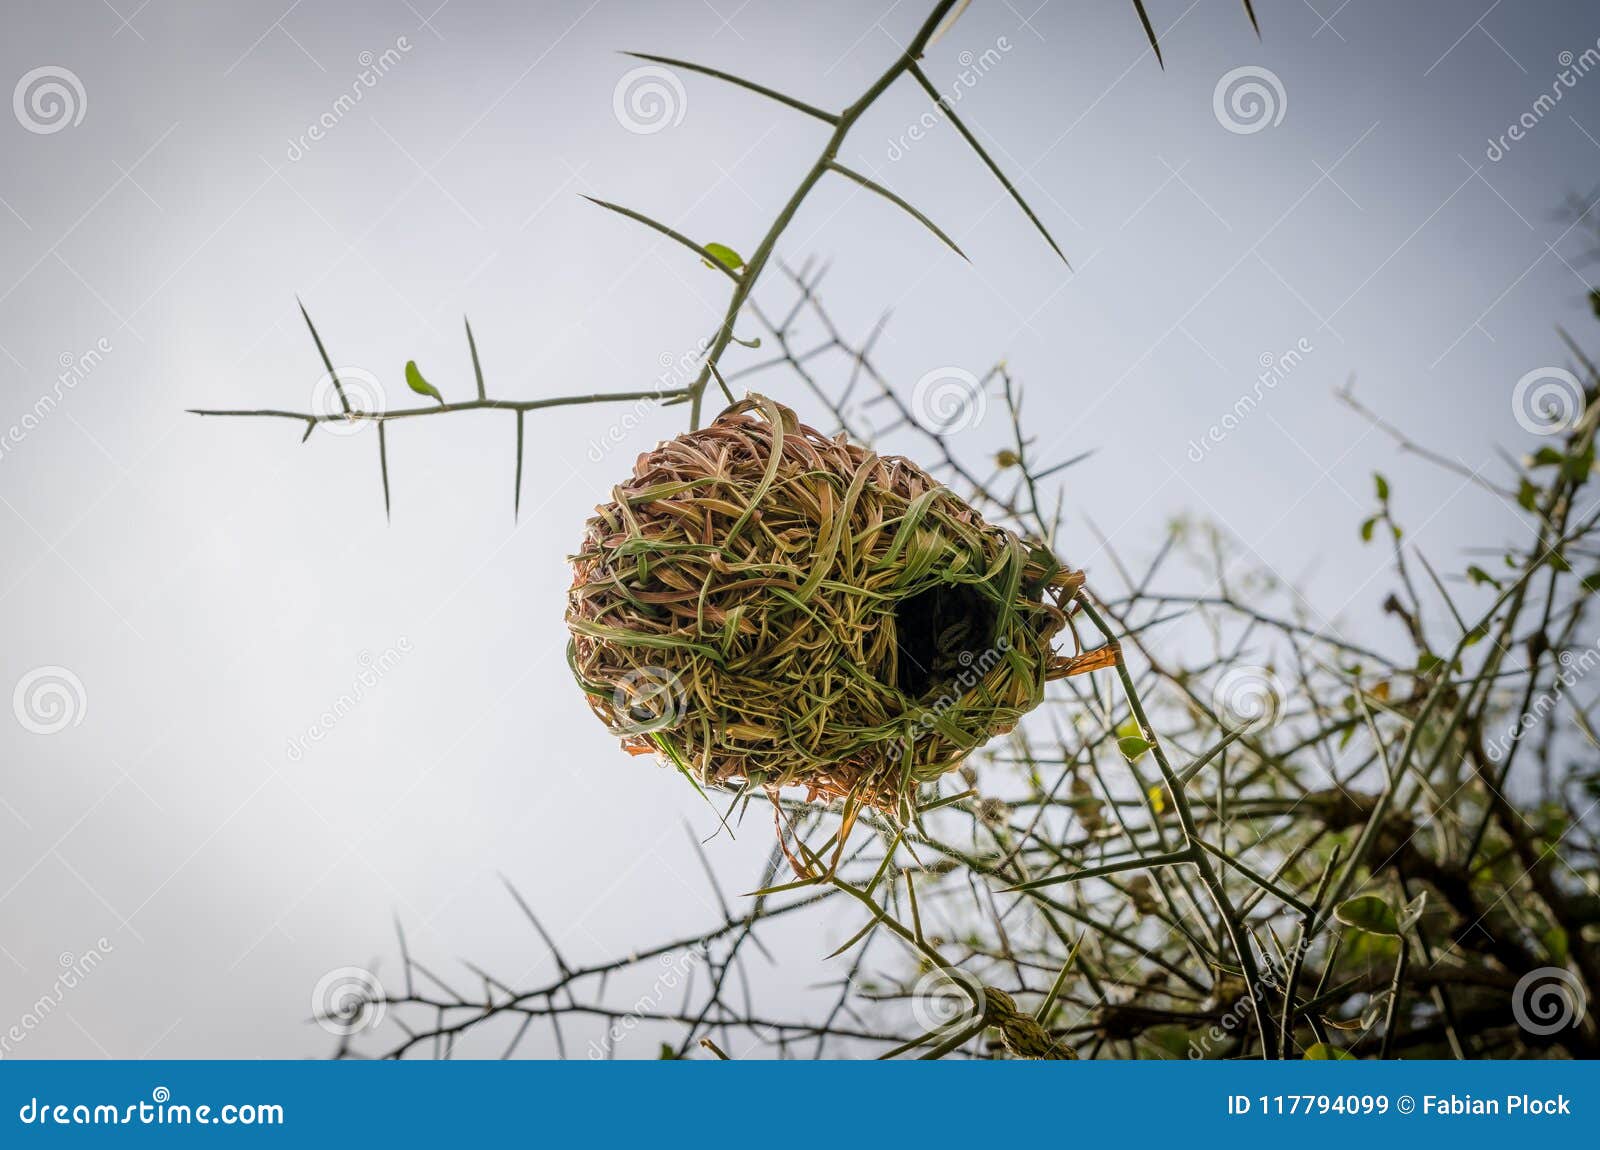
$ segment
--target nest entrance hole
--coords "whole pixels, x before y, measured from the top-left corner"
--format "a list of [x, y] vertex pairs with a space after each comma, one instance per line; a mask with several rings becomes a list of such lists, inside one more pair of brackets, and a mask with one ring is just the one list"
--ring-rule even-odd
[[912, 698], [924, 699], [980, 661], [993, 646], [997, 620], [996, 605], [970, 586], [956, 584], [938, 586], [903, 599], [895, 608], [897, 658], [894, 686]]

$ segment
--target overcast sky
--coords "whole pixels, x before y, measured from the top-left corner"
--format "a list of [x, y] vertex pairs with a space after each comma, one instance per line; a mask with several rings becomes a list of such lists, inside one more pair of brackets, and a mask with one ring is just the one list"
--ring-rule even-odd
[[[6, 1056], [319, 1056], [331, 1040], [306, 1020], [319, 979], [351, 964], [393, 977], [395, 916], [419, 956], [456, 975], [463, 956], [524, 984], [548, 966], [495, 876], [512, 878], [575, 957], [594, 958], [706, 923], [715, 913], [682, 821], [709, 835], [710, 813], [675, 775], [624, 756], [584, 706], [564, 664], [566, 561], [589, 510], [685, 413], [577, 408], [531, 415], [521, 522], [512, 523], [513, 420], [503, 412], [405, 422], [388, 434], [395, 514], [385, 524], [375, 434], [301, 436], [299, 424], [185, 416], [186, 406], [308, 408], [323, 372], [294, 304], [303, 298], [346, 376], [393, 406], [410, 403], [400, 368], [413, 357], [448, 399], [473, 391], [461, 316], [471, 315], [492, 395], [521, 398], [647, 387], [714, 329], [728, 284], [690, 255], [578, 195], [616, 200], [747, 254], [823, 143], [824, 128], [777, 104], [683, 71], [638, 77], [624, 47], [705, 61], [833, 109], [859, 96], [924, 17], [919, 3], [635, 2], [11, 0], [0, 39], [0, 78], [14, 100], [0, 120], [0, 430], [0, 684], [15, 700], [0, 729], [0, 1035], [54, 998]], [[982, 371], [1003, 356], [1025, 386], [1041, 457], [1095, 456], [1066, 474], [1064, 557], [1113, 582], [1091, 522], [1132, 559], [1151, 554], [1174, 515], [1217, 521], [1253, 561], [1303, 584], [1309, 610], [1379, 630], [1383, 556], [1357, 541], [1376, 466], [1390, 473], [1398, 516], [1446, 572], [1464, 569], [1463, 543], [1517, 530], [1462, 481], [1405, 456], [1333, 397], [1346, 378], [1384, 416], [1474, 469], [1539, 442], [1514, 417], [1519, 380], [1564, 362], [1554, 325], [1587, 333], [1591, 236], [1556, 215], [1569, 194], [1587, 204], [1600, 162], [1600, 16], [1591, 5], [1303, 0], [1260, 4], [1260, 43], [1234, 0], [1150, 0], [1167, 65], [1158, 69], [1128, 0], [979, 0], [928, 56], [927, 72], [947, 90], [966, 71], [958, 110], [1015, 180], [1072, 262], [1066, 269], [947, 124], [921, 131], [927, 98], [902, 84], [851, 135], [842, 158], [915, 202], [966, 250], [966, 264], [889, 204], [840, 179], [818, 190], [778, 247], [785, 260], [832, 259], [824, 297], [842, 327], [860, 335], [891, 308], [880, 364], [907, 393], [929, 371]], [[837, 936], [803, 939], [773, 978], [780, 988], [818, 982]], [[707, 849], [739, 890], [767, 839], [753, 832]], [[994, 403], [957, 443], [979, 460], [1008, 434]], [[762, 385], [820, 419], [794, 379]], [[1260, 367], [1293, 351], [1292, 368], [1263, 388]], [[322, 714], [353, 692], [359, 703], [325, 731]], [[64, 994], [58, 976], [101, 954]], [[788, 300], [776, 278], [759, 296], [778, 309]]]

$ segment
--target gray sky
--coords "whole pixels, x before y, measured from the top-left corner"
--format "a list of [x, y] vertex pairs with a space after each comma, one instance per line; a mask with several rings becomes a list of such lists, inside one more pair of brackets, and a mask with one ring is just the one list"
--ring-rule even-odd
[[[305, 1021], [319, 978], [349, 964], [393, 971], [392, 917], [442, 970], [466, 956], [518, 983], [548, 963], [497, 882], [506, 873], [574, 955], [591, 957], [696, 926], [714, 913], [681, 821], [710, 833], [709, 812], [675, 775], [623, 755], [583, 705], [564, 665], [565, 559], [590, 508], [684, 413], [577, 408], [531, 416], [521, 522], [511, 522], [512, 419], [499, 412], [396, 424], [389, 437], [395, 518], [384, 522], [374, 434], [300, 436], [293, 423], [199, 420], [184, 407], [312, 405], [321, 368], [294, 306], [303, 297], [339, 365], [406, 404], [401, 365], [413, 357], [449, 398], [471, 395], [462, 313], [472, 316], [492, 395], [526, 397], [645, 387], [713, 329], [727, 284], [659, 238], [578, 198], [612, 198], [747, 254], [823, 141], [822, 127], [767, 101], [684, 72], [667, 81], [668, 119], [629, 130], [624, 47], [701, 60], [832, 108], [858, 96], [923, 17], [921, 5], [707, 0], [525, 4], [388, 0], [327, 4], [8, 0], [0, 77], [16, 96], [0, 132], [0, 427], [18, 426], [0, 445], [0, 684], [36, 701], [0, 721], [0, 1035], [48, 995], [60, 1001], [6, 1056], [296, 1056], [326, 1053], [330, 1040]], [[962, 244], [966, 265], [889, 205], [839, 180], [809, 201], [778, 249], [785, 259], [832, 258], [824, 296], [840, 324], [859, 334], [892, 307], [880, 365], [907, 391], [931, 370], [982, 371], [1003, 355], [1024, 384], [1042, 455], [1097, 454], [1066, 475], [1065, 557], [1115, 585], [1090, 520], [1135, 559], [1184, 511], [1216, 520], [1261, 564], [1305, 585], [1309, 610], [1379, 628], [1383, 556], [1355, 538], [1381, 466], [1413, 538], [1452, 573], [1465, 568], [1462, 545], [1516, 529], [1463, 483], [1404, 456], [1332, 397], [1347, 376], [1381, 414], [1474, 468], [1539, 442], [1512, 418], [1517, 381], [1563, 361], [1553, 324], [1585, 329], [1589, 237], [1553, 214], [1568, 194], [1588, 195], [1600, 166], [1600, 77], [1580, 59], [1600, 35], [1592, 5], [1339, 1], [1262, 3], [1259, 44], [1235, 2], [1150, 2], [1168, 65], [1158, 70], [1127, 0], [978, 0], [926, 61], [941, 86], [975, 62], [958, 110], [1011, 174], [1073, 262], [1066, 270], [947, 125], [911, 139], [928, 101], [910, 85], [893, 91], [849, 139], [843, 159], [914, 201]], [[838, 935], [804, 940], [773, 978], [779, 989], [817, 982]], [[737, 890], [768, 844], [759, 829], [709, 848]], [[1240, 67], [1265, 88], [1265, 121], [1217, 105], [1218, 83]], [[994, 403], [958, 443], [979, 460], [1008, 434]], [[360, 701], [323, 736], [320, 718], [361, 676]], [[103, 960], [59, 996], [56, 981], [104, 939]], [[1257, 395], [1260, 364], [1294, 350], [1295, 367]], [[1249, 394], [1248, 416], [1191, 452]], [[812, 416], [794, 380], [767, 385]], [[615, 426], [621, 445], [590, 451]]]

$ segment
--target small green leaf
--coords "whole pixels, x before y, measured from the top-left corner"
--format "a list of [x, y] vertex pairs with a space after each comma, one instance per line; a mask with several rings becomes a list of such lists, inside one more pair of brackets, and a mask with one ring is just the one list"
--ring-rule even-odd
[[1365, 895], [1347, 900], [1335, 908], [1334, 915], [1339, 922], [1367, 933], [1398, 937], [1399, 925], [1393, 910], [1385, 900], [1375, 895]]
[[1135, 761], [1148, 751], [1152, 744], [1143, 738], [1136, 736], [1123, 736], [1118, 739], [1118, 745], [1121, 752], [1130, 762]]
[[1541, 936], [1541, 940], [1552, 962], [1558, 965], [1565, 965], [1569, 955], [1569, 938], [1566, 930], [1559, 926], [1552, 926]]
[[1303, 1056], [1303, 1060], [1355, 1060], [1353, 1055], [1343, 1050], [1325, 1043], [1317, 1042], [1308, 1047]]
[[1588, 298], [1593, 312], [1597, 318], [1600, 318], [1600, 289], [1595, 289], [1590, 291]]
[[679, 1060], [677, 1054], [672, 1046], [668, 1043], [662, 1042], [659, 1049], [658, 1060]]
[[1364, 520], [1360, 526], [1360, 536], [1363, 542], [1371, 542], [1377, 522], [1377, 517], [1373, 516]]
[[[741, 271], [745, 265], [744, 259], [733, 249], [720, 243], [713, 242], [705, 245], [705, 250], [720, 263], [729, 270], [735, 272]], [[712, 266], [708, 261], [706, 266]]]
[[1476, 585], [1489, 584], [1499, 589], [1499, 582], [1491, 576], [1482, 568], [1476, 565], [1470, 565], [1467, 569], [1466, 573], [1470, 581]]
[[1533, 455], [1531, 463], [1535, 467], [1562, 465], [1566, 457], [1560, 451], [1553, 447], [1545, 446]]
[[1388, 481], [1383, 474], [1374, 472], [1374, 476], [1377, 498], [1382, 503], [1387, 503], [1390, 496], [1390, 489]]
[[413, 392], [434, 398], [442, 405], [445, 402], [439, 390], [430, 383], [423, 377], [414, 361], [407, 361], [405, 368], [405, 378], [409, 387]]
[[1540, 492], [1540, 488], [1529, 480], [1523, 477], [1520, 481], [1517, 497], [1517, 502], [1523, 509], [1531, 512], [1535, 510], [1537, 497]]
[[1562, 470], [1564, 478], [1574, 483], [1582, 483], [1593, 469], [1596, 457], [1596, 447], [1591, 441], [1582, 452], [1569, 456], [1564, 460]]

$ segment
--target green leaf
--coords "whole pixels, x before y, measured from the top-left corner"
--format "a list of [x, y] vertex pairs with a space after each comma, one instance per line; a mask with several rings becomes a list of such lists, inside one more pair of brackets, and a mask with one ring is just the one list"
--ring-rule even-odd
[[1417, 674], [1427, 674], [1443, 666], [1445, 661], [1440, 657], [1430, 652], [1424, 651], [1419, 655], [1416, 665]]
[[1593, 312], [1597, 318], [1600, 318], [1600, 289], [1595, 289], [1590, 291], [1588, 298]]
[[1334, 915], [1339, 922], [1370, 934], [1398, 937], [1400, 930], [1394, 911], [1384, 899], [1375, 895], [1365, 895], [1347, 900], [1335, 908]]
[[1535, 510], [1537, 497], [1540, 492], [1540, 488], [1529, 480], [1523, 477], [1520, 481], [1517, 497], [1517, 502], [1523, 509], [1531, 512]]
[[1363, 521], [1360, 527], [1360, 536], [1363, 542], [1371, 542], [1377, 522], [1377, 517], [1373, 516]]
[[1374, 478], [1377, 497], [1381, 503], [1387, 503], [1390, 496], [1390, 489], [1389, 484], [1386, 478], [1383, 474], [1374, 472]]
[[1546, 446], [1539, 449], [1532, 458], [1532, 465], [1536, 467], [1561, 465], [1566, 459], [1565, 455], [1554, 447]]
[[1567, 457], [1564, 461], [1562, 470], [1564, 478], [1574, 483], [1582, 483], [1593, 469], [1596, 457], [1596, 447], [1591, 441], [1582, 452]]
[[1303, 1056], [1303, 1060], [1355, 1060], [1353, 1055], [1343, 1050], [1325, 1043], [1317, 1042], [1307, 1048]]
[[1600, 570], [1597, 570], [1584, 577], [1581, 582], [1586, 592], [1592, 593], [1600, 590]]
[[669, 1044], [664, 1042], [660, 1044], [658, 1056], [658, 1060], [678, 1060], [678, 1056], [673, 1047]]
[[1500, 585], [1498, 581], [1487, 573], [1484, 569], [1476, 565], [1470, 565], [1467, 569], [1466, 573], [1470, 581], [1476, 585], [1489, 584], [1498, 589]]
[[1565, 965], [1569, 955], [1569, 938], [1565, 929], [1559, 926], [1552, 926], [1540, 937], [1552, 962], [1558, 965]]
[[426, 380], [421, 374], [414, 361], [407, 361], [405, 368], [405, 378], [409, 387], [413, 392], [433, 398], [443, 405], [445, 401], [438, 389]]
[[[738, 253], [728, 246], [715, 242], [705, 244], [705, 250], [719, 262], [731, 271], [738, 272], [744, 268], [746, 262]], [[711, 266], [708, 262], [707, 266]]]
[[1134, 735], [1117, 738], [1119, 749], [1130, 762], [1135, 761], [1148, 751], [1152, 744], [1140, 736]]

